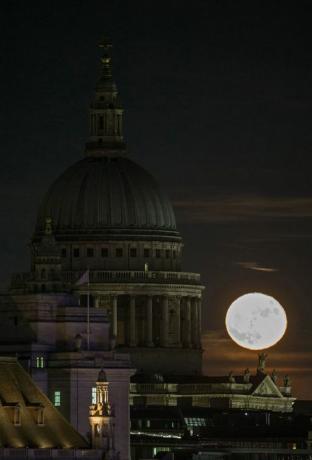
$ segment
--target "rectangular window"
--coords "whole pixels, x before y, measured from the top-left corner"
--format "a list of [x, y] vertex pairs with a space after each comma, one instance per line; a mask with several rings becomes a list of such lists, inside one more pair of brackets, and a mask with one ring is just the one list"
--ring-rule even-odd
[[67, 254], [66, 248], [62, 248], [61, 250], [61, 254], [62, 258], [66, 258]]
[[54, 391], [54, 406], [56, 407], [60, 407], [61, 405], [61, 393], [58, 389], [57, 391]]
[[130, 248], [130, 257], [136, 257], [137, 255], [137, 249], [135, 248]]
[[116, 257], [122, 257], [123, 255], [123, 249], [121, 248], [116, 248]]
[[36, 359], [36, 368], [44, 368], [44, 357], [40, 356], [41, 357], [37, 356]]
[[172, 255], [175, 260], [176, 256], [176, 251], [174, 250], [173, 249], [172, 254]]
[[89, 248], [91, 247], [87, 248], [87, 257], [92, 258], [90, 257], [94, 257], [94, 248]]
[[79, 248], [74, 248], [73, 251], [73, 256], [75, 257], [79, 257], [80, 256], [80, 252]]
[[167, 248], [165, 252], [167, 260], [169, 257], [170, 259], [170, 250], [168, 249]]
[[150, 256], [150, 252], [149, 248], [144, 248], [144, 258], [149, 258]]
[[160, 258], [161, 256], [161, 250], [160, 249], [156, 249], [155, 256], [156, 254], [156, 258]]
[[101, 251], [101, 256], [104, 257], [108, 257], [108, 248], [102, 248]]
[[92, 391], [91, 398], [92, 404], [96, 404], [97, 401], [96, 396], [96, 387], [92, 387]]

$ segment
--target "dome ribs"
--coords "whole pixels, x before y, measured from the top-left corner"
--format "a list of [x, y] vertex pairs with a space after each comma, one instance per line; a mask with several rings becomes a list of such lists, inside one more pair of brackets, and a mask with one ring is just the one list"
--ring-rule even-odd
[[144, 233], [152, 235], [156, 232], [164, 232], [179, 238], [176, 231], [174, 211], [165, 193], [160, 190], [154, 178], [144, 169], [125, 157], [110, 158], [106, 157], [86, 157], [67, 169], [50, 187], [39, 210], [37, 223], [36, 234], [42, 233], [46, 217], [52, 217], [55, 234], [62, 239], [62, 235], [86, 235], [97, 234], [98, 238], [108, 232], [132, 230], [139, 234]]

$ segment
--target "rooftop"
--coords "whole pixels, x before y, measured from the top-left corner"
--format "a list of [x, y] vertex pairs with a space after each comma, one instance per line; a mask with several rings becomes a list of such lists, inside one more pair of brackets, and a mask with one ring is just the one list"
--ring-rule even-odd
[[15, 358], [10, 358], [0, 357], [0, 447], [21, 448], [29, 447], [32, 448], [72, 448], [84, 449], [90, 447], [87, 442], [65, 419], [36, 385], [29, 375], [22, 367]]

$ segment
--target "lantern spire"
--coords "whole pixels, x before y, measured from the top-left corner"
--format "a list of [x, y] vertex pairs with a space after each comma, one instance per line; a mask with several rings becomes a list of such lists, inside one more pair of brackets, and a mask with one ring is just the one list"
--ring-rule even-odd
[[89, 156], [122, 156], [125, 152], [125, 144], [123, 138], [123, 109], [119, 100], [117, 87], [112, 75], [112, 59], [111, 55], [112, 45], [108, 39], [103, 38], [98, 45], [101, 51], [99, 76], [96, 83], [95, 96], [90, 105], [90, 130], [89, 139], [86, 145], [86, 154]]

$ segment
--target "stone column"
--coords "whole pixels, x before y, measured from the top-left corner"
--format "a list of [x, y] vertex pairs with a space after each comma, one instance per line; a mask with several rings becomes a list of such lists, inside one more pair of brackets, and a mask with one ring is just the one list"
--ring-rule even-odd
[[135, 347], [136, 345], [136, 307], [135, 298], [134, 296], [130, 296], [130, 338], [129, 343], [130, 347]]
[[193, 346], [197, 348], [198, 342], [198, 309], [197, 298], [192, 298], [191, 301], [191, 306], [192, 326], [192, 333], [191, 331], [192, 337], [192, 342]]
[[176, 319], [176, 338], [177, 346], [180, 347], [181, 345], [181, 307], [182, 299], [181, 297], [177, 297], [176, 300], [177, 300]]
[[186, 316], [185, 320], [186, 324], [185, 331], [186, 332], [185, 337], [185, 345], [188, 347], [192, 346], [191, 345], [191, 298], [187, 297], [186, 300]]
[[96, 296], [94, 299], [94, 304], [95, 308], [99, 308], [100, 303], [100, 299], [99, 296]]
[[148, 295], [147, 299], [146, 310], [146, 322], [147, 320], [146, 329], [146, 344], [149, 348], [154, 346], [153, 339], [153, 297]]
[[118, 303], [118, 298], [117, 296], [113, 296], [112, 307], [112, 335], [115, 337], [117, 337], [118, 331], [118, 311], [117, 307]]
[[168, 346], [169, 319], [168, 302], [168, 298], [167, 296], [163, 296], [161, 305], [162, 309], [162, 314], [161, 329], [162, 327], [161, 334], [161, 346], [165, 346], [164, 347]]
[[197, 307], [198, 325], [198, 345], [200, 349], [201, 347], [201, 343], [202, 325], [202, 305], [201, 298], [198, 298], [197, 301]]

